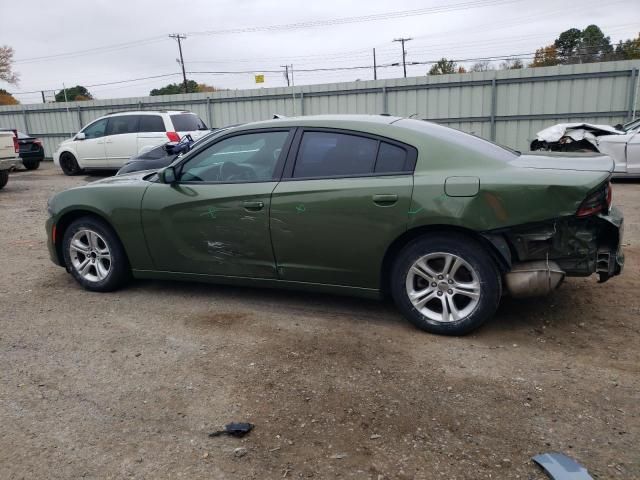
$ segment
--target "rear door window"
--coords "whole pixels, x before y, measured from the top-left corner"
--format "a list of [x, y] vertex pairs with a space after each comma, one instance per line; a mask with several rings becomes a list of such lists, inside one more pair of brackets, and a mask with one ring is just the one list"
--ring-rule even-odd
[[115, 135], [133, 133], [137, 133], [138, 123], [138, 115], [122, 115], [120, 116], [109, 117], [106, 131], [106, 135]]
[[139, 115], [139, 121], [138, 132], [164, 132], [166, 131], [163, 118], [159, 115]]
[[170, 117], [176, 132], [194, 131], [201, 130], [206, 130], [207, 128], [206, 124], [196, 115], [191, 113], [187, 113], [183, 114], [174, 114], [170, 115]]
[[378, 146], [378, 140], [349, 134], [330, 132], [318, 132], [310, 131], [303, 134], [296, 161], [293, 174], [293, 178], [333, 177], [367, 175], [374, 171]]

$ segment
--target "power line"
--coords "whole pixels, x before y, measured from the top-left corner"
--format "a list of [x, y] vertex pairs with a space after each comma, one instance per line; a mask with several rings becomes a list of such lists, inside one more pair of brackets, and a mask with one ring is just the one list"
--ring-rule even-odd
[[310, 28], [358, 23], [400, 18], [447, 12], [464, 9], [481, 8], [481, 7], [501, 5], [509, 3], [514, 3], [523, 0], [475, 0], [454, 4], [448, 4], [425, 8], [410, 10], [388, 12], [376, 14], [320, 20], [265, 26], [243, 27], [229, 29], [192, 32], [188, 32], [189, 35], [217, 35], [247, 33], [278, 31], [287, 31]]

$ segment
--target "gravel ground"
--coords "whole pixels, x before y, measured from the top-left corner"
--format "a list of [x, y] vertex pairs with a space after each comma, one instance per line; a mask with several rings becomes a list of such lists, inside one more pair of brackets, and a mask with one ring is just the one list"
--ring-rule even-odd
[[[599, 286], [594, 278], [568, 280], [559, 291], [546, 298], [527, 301], [504, 300], [496, 318], [475, 334], [459, 339], [422, 334], [402, 319], [391, 304], [332, 296], [173, 282], [137, 281], [118, 293], [100, 294], [83, 291], [64, 270], [51, 264], [46, 253], [44, 226], [47, 198], [56, 192], [100, 177], [65, 177], [48, 162], [35, 172], [14, 172], [0, 199], [0, 478], [190, 478], [230, 478], [479, 479], [546, 479], [529, 458], [544, 451], [563, 451], [583, 463], [595, 478], [640, 479], [640, 361], [640, 272], [640, 184], [617, 183], [613, 199], [626, 213], [627, 266], [623, 275]], [[254, 422], [255, 430], [243, 439], [207, 436], [230, 421]]]

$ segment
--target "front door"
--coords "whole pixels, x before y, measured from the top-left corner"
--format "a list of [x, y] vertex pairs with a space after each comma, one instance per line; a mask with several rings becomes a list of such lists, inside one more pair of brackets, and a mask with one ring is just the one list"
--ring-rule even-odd
[[280, 129], [231, 134], [191, 152], [177, 168], [178, 183], [171, 185], [157, 183], [150, 186], [144, 195], [142, 207], [142, 221], [150, 252], [156, 269], [162, 271], [256, 278], [276, 278], [276, 273], [269, 227], [269, 215], [271, 195], [280, 177], [291, 135], [289, 129]]
[[378, 288], [383, 257], [388, 246], [407, 229], [413, 182], [412, 176], [417, 154], [413, 147], [373, 137], [335, 131], [313, 131], [305, 130], [299, 143], [293, 168], [287, 165], [285, 176], [273, 193], [271, 207], [271, 230], [279, 276], [284, 280], [349, 286], [364, 288]]
[[135, 115], [116, 115], [118, 116], [109, 117], [107, 127], [105, 142], [105, 146], [108, 168], [121, 168], [133, 155], [137, 154], [137, 138], [138, 120], [139, 116]]
[[630, 139], [627, 144], [626, 150], [627, 164], [627, 173], [633, 175], [640, 175], [640, 128], [634, 131], [633, 135]]
[[81, 140], [74, 140], [75, 144], [75, 149], [78, 156], [77, 160], [80, 166], [84, 168], [105, 168], [107, 164], [105, 153], [105, 136], [107, 124], [107, 119], [100, 119], [84, 128], [81, 132], [85, 134], [85, 138]]

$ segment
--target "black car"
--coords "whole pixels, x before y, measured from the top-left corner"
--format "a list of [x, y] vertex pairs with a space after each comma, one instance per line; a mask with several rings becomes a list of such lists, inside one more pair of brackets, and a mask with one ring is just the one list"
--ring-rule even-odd
[[[19, 155], [22, 165], [28, 170], [33, 170], [37, 169], [44, 158], [44, 149], [41, 141], [38, 139], [22, 132], [17, 131], [19, 150]], [[8, 129], [0, 129], [3, 130], [10, 130]]]
[[195, 142], [189, 135], [185, 135], [179, 142], [168, 142], [138, 155], [131, 157], [129, 161], [115, 174], [118, 175], [145, 170], [157, 170], [170, 165], [180, 154], [188, 152], [194, 146], [231, 127], [213, 129]]

